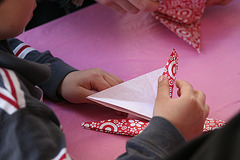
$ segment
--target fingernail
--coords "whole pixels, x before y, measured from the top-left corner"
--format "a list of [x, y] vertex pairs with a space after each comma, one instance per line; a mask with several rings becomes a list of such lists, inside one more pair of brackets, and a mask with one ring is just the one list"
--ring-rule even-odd
[[163, 75], [161, 75], [158, 80], [158, 82], [161, 82], [163, 79]]

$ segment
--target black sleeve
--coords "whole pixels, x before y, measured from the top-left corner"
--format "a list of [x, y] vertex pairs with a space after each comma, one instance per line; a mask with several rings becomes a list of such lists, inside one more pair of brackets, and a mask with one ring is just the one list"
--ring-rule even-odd
[[118, 160], [141, 160], [152, 159], [150, 160], [156, 159], [160, 160], [164, 157], [170, 152], [171, 152], [180, 146], [180, 145], [185, 143], [185, 139], [184, 138], [180, 133], [175, 126], [173, 126], [170, 122], [165, 119], [161, 117], [153, 117], [150, 122], [150, 123], [146, 129], [145, 129], [138, 135], [129, 140], [126, 145], [126, 153], [125, 153], [118, 157]]
[[221, 128], [204, 134], [198, 138], [188, 143], [173, 153], [166, 157], [166, 160], [174, 160], [178, 159], [189, 160], [240, 160], [240, 113], [233, 118], [233, 119], [224, 126]]

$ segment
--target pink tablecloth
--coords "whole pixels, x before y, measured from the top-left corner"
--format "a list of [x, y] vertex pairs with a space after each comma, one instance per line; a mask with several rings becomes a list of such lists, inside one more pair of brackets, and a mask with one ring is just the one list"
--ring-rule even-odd
[[[135, 15], [121, 15], [113, 11], [98, 4], [87, 8], [22, 34], [19, 38], [40, 51], [49, 50], [56, 56], [61, 58], [79, 70], [98, 67], [114, 74], [120, 77], [124, 80], [128, 80], [164, 66], [171, 52], [172, 48], [176, 49], [180, 57], [179, 64], [179, 70], [177, 78], [186, 80], [192, 83], [195, 88], [204, 91], [207, 96], [207, 102], [211, 109], [209, 117], [220, 119], [227, 121], [235, 114], [240, 111], [240, 53], [239, 49], [240, 43], [240, 1], [236, 0], [227, 6], [221, 7], [211, 7], [206, 9], [202, 18], [201, 37], [201, 54], [199, 54], [191, 47], [158, 22], [148, 13], [142, 13]], [[116, 135], [97, 132], [83, 129], [80, 124], [85, 121], [100, 120], [122, 117], [115, 114], [113, 110], [100, 106], [83, 104], [79, 105], [75, 105], [64, 102], [56, 103], [46, 100], [45, 102], [55, 111], [61, 122], [66, 136], [68, 151], [74, 160], [86, 160], [97, 159], [112, 160], [125, 151], [125, 143], [130, 137]]]

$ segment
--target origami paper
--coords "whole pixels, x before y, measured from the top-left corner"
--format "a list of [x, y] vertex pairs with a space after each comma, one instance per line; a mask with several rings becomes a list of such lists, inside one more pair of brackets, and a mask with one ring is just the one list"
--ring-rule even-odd
[[[142, 118], [146, 119], [146, 121], [142, 121], [135, 119], [112, 119], [100, 121], [95, 121], [82, 123], [82, 126], [87, 129], [109, 133], [113, 133], [115, 134], [133, 136], [137, 135], [147, 127], [149, 123], [147, 120], [150, 120], [152, 117], [155, 99], [157, 94], [157, 85], [158, 79], [160, 75], [164, 75], [168, 77], [170, 89], [170, 94], [171, 98], [178, 68], [178, 54], [174, 48], [165, 67], [146, 74], [118, 85], [97, 93], [92, 95], [87, 98], [98, 103], [114, 109], [120, 111], [132, 114]], [[216, 129], [224, 125], [226, 122], [217, 119], [207, 118], [205, 122], [203, 130], [204, 132]]]
[[157, 11], [153, 12], [152, 14], [158, 21], [164, 25], [190, 45], [196, 49], [199, 54], [200, 52], [200, 20], [205, 8], [205, 6], [206, 0], [168, 0], [164, 1], [160, 0], [160, 5]]
[[[123, 135], [130, 136], [135, 136], [142, 132], [148, 125], [150, 123], [146, 121], [142, 121], [134, 119], [110, 119], [108, 120], [98, 121], [86, 122], [81, 124], [83, 128], [98, 131], [108, 133]], [[225, 125], [225, 122], [223, 121], [211, 118], [207, 118], [204, 125], [203, 132], [211, 131], [219, 128]]]
[[170, 90], [170, 96], [172, 96], [173, 86], [176, 78], [176, 74], [178, 67], [178, 56], [174, 48], [172, 53], [165, 67], [151, 72], [120, 84], [92, 95], [87, 97], [89, 99], [103, 105], [119, 111], [128, 113], [148, 120], [152, 117], [155, 100], [157, 93], [158, 78], [163, 74], [167, 76], [169, 80]]
[[167, 76], [169, 81], [170, 95], [171, 99], [172, 97], [173, 90], [175, 79], [176, 81], [176, 75], [178, 68], [178, 54], [177, 54], [175, 49], [173, 49], [173, 51], [166, 65], [164, 70], [163, 75]]
[[107, 120], [99, 121], [86, 122], [81, 124], [83, 128], [93, 130], [102, 132], [111, 133], [122, 135], [133, 136], [137, 135], [142, 131], [148, 126], [149, 122], [141, 121], [134, 119], [111, 119]]

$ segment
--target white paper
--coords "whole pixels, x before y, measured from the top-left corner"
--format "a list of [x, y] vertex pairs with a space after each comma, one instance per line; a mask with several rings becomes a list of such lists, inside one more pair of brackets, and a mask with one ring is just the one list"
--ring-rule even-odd
[[102, 91], [87, 97], [91, 100], [105, 106], [119, 111], [124, 112], [135, 115], [142, 118], [149, 120], [152, 118], [153, 111], [155, 100], [157, 93], [158, 78], [162, 75], [164, 71], [164, 66], [163, 68], [153, 71], [133, 79], [120, 84]]

